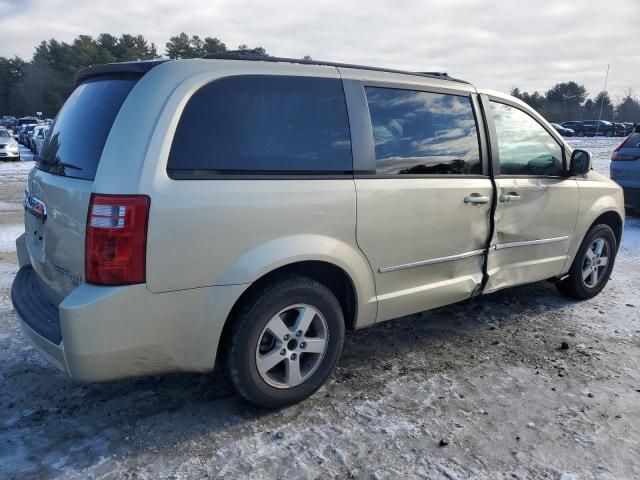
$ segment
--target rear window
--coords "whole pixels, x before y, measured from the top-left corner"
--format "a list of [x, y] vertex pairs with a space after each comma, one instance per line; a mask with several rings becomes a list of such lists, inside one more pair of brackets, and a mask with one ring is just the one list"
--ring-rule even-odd
[[240, 76], [226, 78], [207, 84], [194, 94], [185, 107], [175, 133], [169, 157], [167, 171], [172, 178], [206, 178], [227, 174], [329, 174], [348, 173], [352, 171], [351, 144], [345, 98], [341, 82], [337, 79], [281, 76]]
[[635, 133], [631, 134], [623, 144], [623, 148], [640, 148], [640, 131], [639, 133]]
[[37, 160], [37, 168], [53, 174], [77, 178], [93, 180], [97, 169], [106, 140], [118, 112], [137, 80], [129, 77], [121, 78], [103, 78], [97, 77], [80, 85], [75, 89], [58, 114], [49, 132], [41, 155]]

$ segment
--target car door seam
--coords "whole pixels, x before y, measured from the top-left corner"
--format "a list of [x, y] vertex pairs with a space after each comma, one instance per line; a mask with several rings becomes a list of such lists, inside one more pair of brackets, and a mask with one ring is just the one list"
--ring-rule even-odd
[[479, 107], [484, 126], [484, 132], [481, 132], [485, 135], [487, 150], [488, 160], [487, 164], [488, 168], [488, 175], [491, 182], [493, 195], [491, 205], [489, 212], [489, 229], [485, 243], [484, 253], [482, 265], [482, 279], [480, 285], [476, 288], [472, 294], [472, 298], [482, 294], [489, 280], [488, 267], [489, 256], [491, 245], [495, 230], [495, 215], [497, 207], [498, 194], [493, 165], [493, 149], [492, 138], [490, 130], [490, 126], [488, 120], [488, 113], [485, 108], [485, 100], [476, 87], [476, 93]]

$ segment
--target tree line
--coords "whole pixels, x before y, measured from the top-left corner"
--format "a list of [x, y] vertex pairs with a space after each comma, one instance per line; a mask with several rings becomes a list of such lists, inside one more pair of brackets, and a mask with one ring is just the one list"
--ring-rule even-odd
[[524, 92], [516, 87], [511, 90], [511, 94], [528, 104], [544, 116], [550, 122], [561, 122], [571, 120], [592, 120], [601, 118], [603, 120], [621, 122], [631, 122], [636, 123], [640, 122], [640, 101], [630, 88], [618, 103], [614, 104], [610, 96], [606, 91], [602, 91], [592, 98], [588, 98], [588, 93], [585, 87], [575, 82], [571, 81], [557, 84], [543, 94], [536, 91], [532, 93]]
[[[0, 57], [0, 115], [22, 116], [41, 111], [47, 117], [54, 117], [74, 87], [74, 76], [78, 70], [89, 65], [116, 62], [162, 58], [156, 45], [147, 41], [142, 35], [124, 34], [118, 37], [104, 32], [96, 37], [81, 34], [70, 43], [60, 42], [54, 39], [43, 41], [35, 47], [32, 59], [28, 61], [16, 56], [12, 58]], [[517, 88], [512, 89], [511, 93], [533, 107], [550, 121], [598, 119], [602, 108], [602, 119], [619, 121], [640, 122], [640, 102], [630, 89], [618, 103], [614, 104], [607, 92], [600, 92], [593, 98], [588, 98], [588, 92], [583, 85], [571, 81], [557, 84], [542, 94], [536, 91], [532, 93], [524, 92]], [[198, 58], [208, 54], [228, 51], [225, 43], [214, 37], [189, 36], [184, 32], [167, 41], [162, 55], [172, 59], [181, 58]], [[262, 46], [252, 48], [263, 54], [268, 54]], [[248, 49], [247, 45], [239, 45], [238, 49]]]
[[[142, 35], [124, 34], [118, 37], [104, 32], [96, 37], [81, 34], [70, 43], [61, 42], [54, 39], [43, 41], [35, 47], [32, 59], [28, 61], [16, 56], [12, 58], [0, 57], [0, 115], [12, 115], [16, 116], [31, 115], [40, 110], [47, 117], [54, 117], [74, 87], [74, 77], [77, 71], [89, 65], [138, 60], [151, 60], [161, 58], [156, 45], [147, 41]], [[164, 56], [172, 59], [181, 58], [198, 58], [208, 54], [228, 51], [226, 45], [219, 38], [192, 36], [182, 33], [171, 38], [165, 45]], [[263, 47], [258, 46], [251, 49], [267, 55]], [[237, 48], [243, 50], [250, 48], [246, 45], [241, 45]]]

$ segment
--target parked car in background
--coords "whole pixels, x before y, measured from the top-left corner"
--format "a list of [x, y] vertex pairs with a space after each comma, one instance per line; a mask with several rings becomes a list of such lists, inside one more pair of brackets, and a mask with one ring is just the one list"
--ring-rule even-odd
[[45, 141], [48, 132], [50, 128], [49, 126], [42, 126], [38, 131], [36, 135], [34, 135], [33, 140], [34, 146], [33, 150], [34, 154], [39, 155], [42, 151], [42, 147]]
[[23, 145], [28, 147], [29, 145], [29, 139], [31, 134], [33, 130], [38, 124], [34, 123], [35, 124], [25, 124], [21, 125], [21, 127], [19, 135], [19, 142]]
[[586, 120], [582, 122], [582, 134], [585, 136], [615, 136], [616, 129], [614, 125], [607, 121], [599, 120]]
[[28, 116], [26, 117], [22, 117], [18, 119], [16, 123], [17, 127], [21, 127], [25, 125], [41, 124], [40, 118], [32, 116]]
[[42, 124], [34, 127], [34, 128], [29, 135], [27, 139], [27, 146], [31, 151], [35, 153], [35, 146], [36, 148], [35, 140], [38, 135], [42, 132], [43, 129], [47, 128], [47, 126]]
[[562, 136], [567, 137], [574, 137], [575, 133], [573, 129], [564, 127], [559, 124], [555, 123], [551, 123], [552, 127], [562, 135]]
[[613, 124], [615, 128], [615, 136], [623, 137], [628, 135], [627, 129], [625, 125], [623, 123], [617, 122], [613, 122]]
[[631, 122], [623, 122], [624, 128], [625, 126], [626, 135], [630, 135], [634, 130], [635, 126], [635, 124]]
[[342, 349], [345, 329], [356, 329], [517, 285], [552, 279], [563, 294], [582, 299], [594, 297], [606, 286], [623, 231], [624, 207], [620, 185], [592, 170], [590, 153], [570, 146], [536, 111], [516, 98], [443, 76], [227, 52], [193, 60], [133, 62], [88, 68], [77, 74], [77, 86], [59, 113], [36, 167], [30, 172], [25, 193], [25, 232], [16, 241], [20, 267], [12, 287], [12, 302], [24, 332], [50, 362], [77, 380], [98, 381], [175, 371], [207, 372], [222, 362], [237, 393], [262, 407], [281, 407], [306, 398], [322, 386], [334, 370]]
[[14, 129], [16, 125], [17, 120], [15, 117], [11, 116], [3, 116], [1, 120], [0, 121], [0, 126], [4, 127], [8, 129]]
[[583, 131], [582, 122], [578, 121], [565, 121], [560, 124], [562, 127], [570, 129], [574, 131], [574, 135], [577, 136], [583, 136]]
[[631, 211], [636, 213], [640, 213], [640, 126], [637, 126], [632, 134], [627, 137], [613, 152], [611, 156], [610, 171], [610, 177], [623, 187], [624, 199], [625, 207]]
[[0, 127], [0, 160], [20, 160], [20, 154], [18, 142], [14, 139], [4, 127]]

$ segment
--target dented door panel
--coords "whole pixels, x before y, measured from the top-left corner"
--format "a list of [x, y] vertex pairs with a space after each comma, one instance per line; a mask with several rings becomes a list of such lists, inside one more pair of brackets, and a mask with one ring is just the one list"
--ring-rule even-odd
[[[357, 199], [357, 237], [359, 246], [367, 256], [375, 275], [378, 305], [378, 321], [386, 320], [470, 298], [482, 282], [482, 267], [490, 223], [489, 218], [493, 188], [489, 178], [455, 178], [356, 179]], [[487, 197], [487, 203], [469, 204], [463, 199], [473, 193]]]
[[579, 192], [575, 179], [533, 178], [496, 178], [498, 197], [495, 215], [495, 227], [489, 251], [487, 272], [489, 276], [488, 282], [484, 291], [489, 292], [524, 283], [533, 282], [560, 275], [566, 262], [577, 219], [579, 199]]

